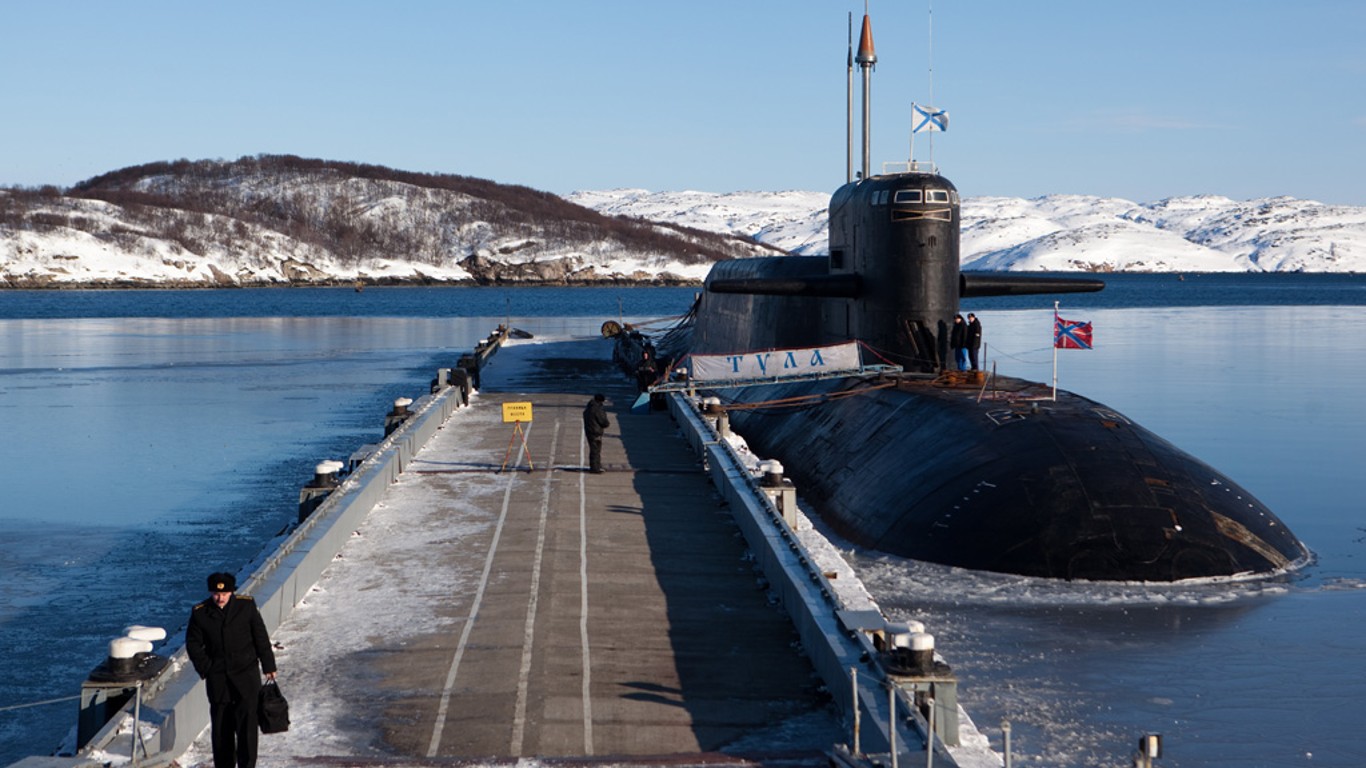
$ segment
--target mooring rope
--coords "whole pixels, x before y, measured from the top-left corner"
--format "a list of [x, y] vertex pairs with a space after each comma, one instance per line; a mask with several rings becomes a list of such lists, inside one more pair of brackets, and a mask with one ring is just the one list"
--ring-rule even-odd
[[65, 697], [57, 698], [34, 702], [0, 707], [0, 712], [16, 710], [35, 707], [50, 704], [70, 701], [80, 699], [81, 695], [74, 695]]

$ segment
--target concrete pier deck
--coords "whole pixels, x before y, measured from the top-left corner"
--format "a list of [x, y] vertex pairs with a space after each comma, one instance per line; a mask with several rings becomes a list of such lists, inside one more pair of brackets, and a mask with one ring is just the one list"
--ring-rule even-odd
[[[470, 408], [462, 409], [422, 448], [305, 600], [275, 634], [282, 690], [290, 697], [293, 725], [287, 734], [261, 737], [261, 766], [315, 762], [504, 761], [533, 756], [620, 763], [739, 761], [822, 764], [822, 751], [841, 738], [835, 715], [784, 611], [772, 603], [747, 560], [744, 540], [667, 413], [631, 414], [635, 387], [610, 364], [610, 342], [592, 339], [544, 344], [517, 342], [499, 352]], [[609, 395], [611, 425], [604, 441], [605, 474], [588, 474], [581, 409], [597, 390]], [[534, 416], [523, 437], [500, 419], [503, 402], [531, 402]], [[206, 733], [183, 764], [209, 763]]]

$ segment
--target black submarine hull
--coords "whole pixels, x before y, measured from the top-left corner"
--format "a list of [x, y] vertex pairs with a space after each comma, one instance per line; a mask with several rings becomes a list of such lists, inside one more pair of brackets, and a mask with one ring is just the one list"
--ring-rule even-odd
[[[727, 408], [732, 426], [759, 456], [779, 459], [804, 496], [834, 530], [856, 544], [905, 557], [965, 568], [1050, 578], [1160, 582], [1284, 573], [1310, 561], [1310, 552], [1265, 505], [1220, 472], [1099, 402], [1033, 383], [951, 370], [951, 333], [962, 297], [1083, 292], [1104, 288], [1099, 279], [960, 272], [959, 243], [960, 213], [957, 189], [939, 174], [914, 172], [870, 177], [841, 186], [830, 198], [830, 256], [745, 259], [714, 264], [691, 318], [654, 344], [663, 356], [678, 361], [688, 354], [729, 355], [861, 342], [866, 362], [891, 363], [905, 372], [874, 380], [858, 377], [710, 387]], [[628, 332], [619, 336], [619, 360], [639, 361], [644, 338]]]
[[[1052, 402], [1041, 384], [1015, 379], [998, 379], [994, 393], [978, 400], [981, 387], [973, 382], [888, 377], [879, 382], [841, 379], [718, 391], [734, 428], [759, 456], [776, 458], [829, 525], [852, 543], [900, 556], [965, 568], [1061, 579], [1163, 581], [1281, 572], [1302, 564], [1308, 556], [1300, 542], [1268, 508], [1227, 477], [1133, 421], [1095, 401], [1061, 390]], [[761, 404], [801, 397], [802, 406], [774, 408]]]

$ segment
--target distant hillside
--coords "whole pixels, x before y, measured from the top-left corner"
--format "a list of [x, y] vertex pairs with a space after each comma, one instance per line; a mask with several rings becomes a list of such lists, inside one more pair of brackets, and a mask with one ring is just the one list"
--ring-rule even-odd
[[[592, 284], [672, 284], [700, 282], [716, 260], [787, 252], [812, 255], [827, 253], [827, 192], [655, 192], [628, 190], [578, 192], [565, 199], [545, 192], [461, 176], [411, 173], [375, 166], [278, 156], [259, 156], [230, 161], [181, 161], [145, 164], [104, 174], [64, 191], [54, 188], [0, 190], [0, 287], [236, 286], [345, 283]], [[982, 197], [963, 199], [962, 258], [964, 269], [1012, 271], [1253, 271], [1366, 272], [1366, 207], [1335, 206], [1283, 197], [1241, 202], [1218, 196], [1179, 197], [1150, 203], [1076, 195], [1052, 195], [1033, 199]]]
[[281, 156], [258, 156], [230, 162], [181, 160], [125, 168], [82, 182], [64, 193], [54, 188], [0, 191], [0, 283], [13, 287], [150, 285], [181, 286], [352, 282], [424, 282], [594, 284], [617, 282], [682, 283], [699, 281], [713, 261], [774, 252], [751, 240], [668, 224], [647, 223], [603, 214], [540, 191], [461, 176], [410, 173], [381, 167]]

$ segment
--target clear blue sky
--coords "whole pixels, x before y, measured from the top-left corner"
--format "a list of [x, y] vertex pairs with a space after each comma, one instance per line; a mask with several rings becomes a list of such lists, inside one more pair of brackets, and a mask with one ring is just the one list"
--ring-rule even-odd
[[[118, 168], [151, 161], [284, 153], [482, 177], [556, 192], [636, 186], [656, 191], [831, 190], [844, 181], [846, 17], [853, 10], [857, 28], [864, 4], [847, 0], [460, 0], [416, 2], [125, 2], [0, 0], [0, 185], [67, 185]], [[1366, 3], [1359, 0], [1033, 0], [872, 0], [871, 12], [879, 62], [873, 83], [873, 165], [906, 159], [911, 101], [930, 102], [928, 69], [933, 58], [935, 105], [951, 112], [950, 132], [934, 137], [934, 160], [965, 195], [1097, 194], [1142, 201], [1206, 192], [1241, 199], [1279, 195], [1366, 206]], [[916, 154], [923, 159], [929, 142], [920, 134]]]

